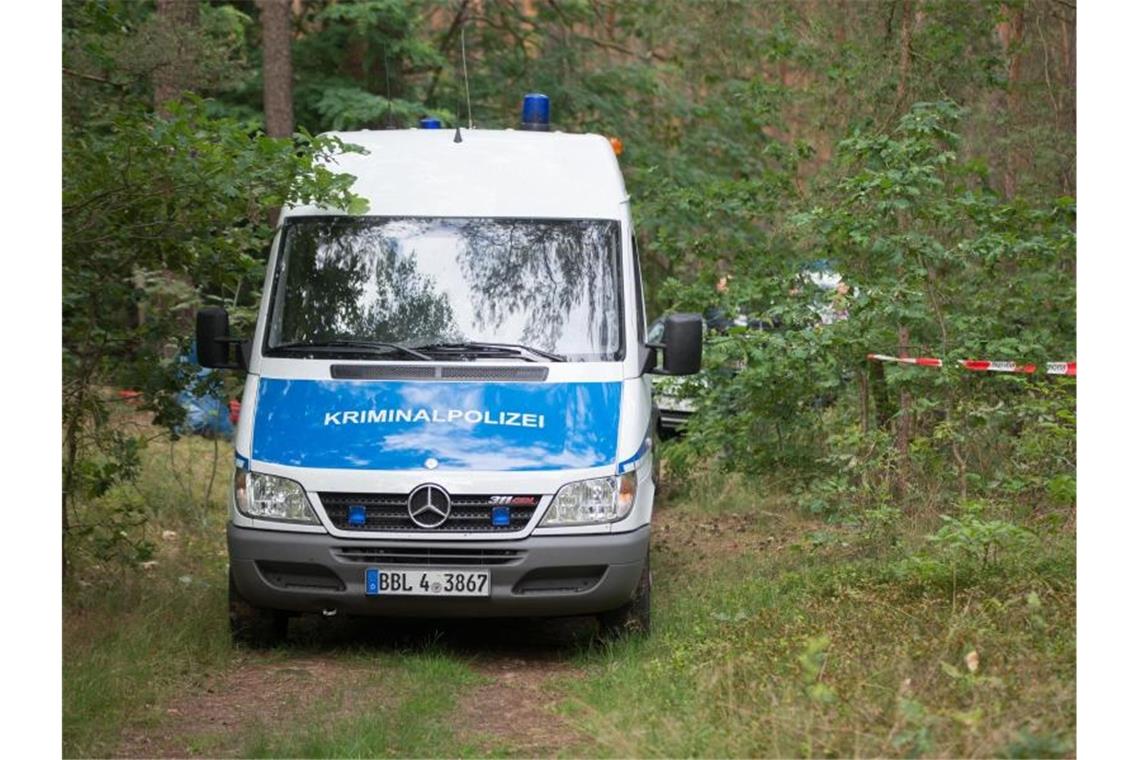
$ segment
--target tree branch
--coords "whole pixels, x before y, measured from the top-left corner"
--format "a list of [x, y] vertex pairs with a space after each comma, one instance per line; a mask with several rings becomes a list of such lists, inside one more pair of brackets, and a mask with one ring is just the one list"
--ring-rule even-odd
[[548, 0], [548, 4], [560, 18], [564, 26], [572, 32], [578, 38], [601, 48], [615, 51], [631, 57], [640, 58], [651, 58], [663, 62], [668, 62], [668, 58], [649, 50], [644, 53], [640, 53], [615, 43], [597, 39], [574, 31], [574, 23], [572, 19], [568, 18], [562, 8], [553, 0]]
[[122, 83], [116, 82], [110, 79], [73, 70], [63, 66], [62, 70], [64, 74], [77, 78], [104, 84], [108, 84], [120, 88], [126, 87]]
[[601, 48], [613, 50], [631, 57], [642, 58], [650, 58], [662, 62], [670, 62], [669, 58], [652, 50], [648, 50], [642, 53], [629, 49], [620, 45], [591, 37], [583, 35], [576, 35], [581, 39]]
[[[462, 0], [454, 17], [447, 31], [441, 39], [439, 46], [439, 53], [443, 54], [453, 45], [455, 36], [466, 19], [466, 11], [470, 0]], [[435, 66], [432, 77], [424, 98], [425, 103], [431, 101], [444, 66]]]

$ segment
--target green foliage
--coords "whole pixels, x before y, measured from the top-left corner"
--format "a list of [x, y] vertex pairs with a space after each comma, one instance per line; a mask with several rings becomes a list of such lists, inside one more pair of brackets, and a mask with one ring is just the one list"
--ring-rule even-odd
[[1027, 760], [1031, 758], [1039, 759], [1044, 758], [1062, 758], [1072, 756], [1074, 751], [1074, 743], [1071, 738], [1067, 738], [1053, 733], [1040, 734], [1027, 730], [1023, 730], [996, 756], [1004, 758], [1022, 758]]
[[[423, 101], [431, 81], [423, 73], [436, 71], [447, 63], [435, 45], [423, 35], [425, 10], [431, 3], [387, 0], [370, 0], [352, 3], [308, 2], [300, 24], [310, 32], [299, 36], [294, 51], [295, 91], [294, 96], [296, 121], [316, 131], [415, 126], [417, 119], [428, 111]], [[433, 115], [451, 121], [454, 101], [445, 108], [431, 108]]]
[[915, 699], [900, 695], [897, 707], [901, 729], [891, 738], [891, 744], [894, 749], [905, 752], [907, 757], [917, 757], [925, 755], [932, 750], [932, 718], [922, 703]]
[[136, 450], [138, 475], [118, 482], [98, 498], [83, 500], [82, 524], [73, 524], [73, 549], [73, 571], [65, 581], [63, 639], [63, 754], [70, 757], [117, 755], [127, 726], [166, 715], [164, 701], [181, 688], [203, 689], [203, 681], [228, 665], [233, 655], [226, 618], [225, 531], [228, 478], [217, 477], [205, 491], [217, 454], [212, 441], [193, 436], [170, 442], [153, 436]]
[[[248, 326], [268, 233], [263, 210], [307, 193], [350, 204], [345, 181], [320, 168], [319, 157], [340, 148], [304, 131], [406, 125], [425, 112], [453, 121], [467, 115], [458, 33], [465, 29], [473, 119], [483, 127], [513, 126], [521, 92], [541, 89], [552, 97], [556, 127], [621, 136], [651, 309], [715, 310], [751, 323], [709, 336], [704, 378], [682, 385], [699, 408], [686, 437], [668, 451], [676, 465], [756, 472], [790, 467], [808, 509], [842, 520], [887, 504], [904, 469], [918, 493], [968, 495], [992, 489], [1036, 508], [1072, 504], [1072, 381], [887, 367], [881, 378], [867, 371], [867, 352], [894, 353], [904, 327], [913, 353], [1037, 362], [1072, 357], [1075, 347], [1075, 213], [1071, 193], [1070, 85], [1064, 77], [1067, 14], [1039, 18], [1033, 5], [926, 3], [913, 24], [907, 78], [900, 78], [900, 9], [885, 5], [854, 14], [843, 8], [795, 3], [547, 3], [321, 2], [306, 3], [295, 21], [294, 64], [298, 151], [256, 135], [260, 117], [260, 42], [256, 9], [239, 3], [204, 4], [197, 30], [169, 30], [150, 9], [131, 2], [65, 3], [66, 127], [65, 306], [68, 376], [92, 376], [76, 347], [100, 346], [106, 382], [141, 387], [160, 422], [176, 424], [178, 412], [168, 399], [180, 371], [170, 336], [187, 334], [186, 309], [202, 300], [229, 303], [240, 328]], [[215, 99], [186, 102], [165, 121], [147, 115], [154, 65], [170, 49], [171, 34], [184, 35], [187, 82]], [[1039, 32], [1006, 51], [992, 30], [1016, 11]], [[812, 265], [842, 274], [848, 292], [823, 291], [803, 278]], [[893, 440], [903, 397], [910, 402], [909, 450], [904, 457]], [[1031, 163], [1018, 158], [1018, 133], [1039, 135]], [[128, 323], [103, 335], [99, 314]], [[1020, 195], [995, 190], [1013, 172]], [[1025, 85], [1008, 80], [1015, 52]], [[1031, 81], [1050, 97], [1020, 97]]]
[[174, 26], [145, 4], [131, 0], [65, 0], [63, 16], [64, 92], [64, 120], [82, 119], [89, 124], [101, 124], [126, 97], [151, 104], [154, 76], [158, 70], [172, 70], [182, 84], [200, 93], [218, 94], [238, 92], [254, 74], [247, 53], [253, 21], [244, 8], [227, 5], [200, 4], [197, 27]]
[[[864, 355], [897, 346], [897, 330], [906, 327], [913, 351], [954, 359], [981, 357], [1028, 359], [1038, 363], [1074, 353], [1073, 222], [1071, 201], [1062, 199], [1046, 209], [1003, 203], [977, 185], [977, 172], [957, 157], [962, 109], [948, 102], [918, 103], [891, 132], [856, 132], [837, 146], [838, 174], [818, 191], [808, 210], [790, 215], [783, 236], [793, 252], [782, 263], [741, 252], [732, 277], [710, 302], [711, 283], [671, 281], [664, 291], [680, 308], [699, 309], [702, 303], [748, 316], [753, 326], [710, 335], [706, 352], [707, 379], [686, 386], [698, 405], [686, 439], [672, 448], [670, 456], [687, 467], [710, 458], [722, 467], [747, 471], [793, 467], [806, 474], [801, 503], [813, 513], [843, 515], [858, 507], [880, 510], [901, 463], [893, 441], [872, 423]], [[877, 416], [890, 420], [903, 392], [910, 396], [912, 423], [906, 463], [912, 477], [929, 493], [991, 487], [1017, 498], [1046, 498], [1054, 506], [1072, 505], [1075, 432], [1071, 380], [977, 375], [950, 366], [939, 372], [904, 367], [887, 369], [881, 396], [875, 397]], [[810, 258], [824, 258], [851, 288], [825, 296], [796, 275]], [[826, 325], [824, 305], [848, 317]]]
[[[235, 117], [219, 116], [208, 102], [192, 95], [168, 104], [162, 116], [151, 111], [139, 72], [128, 65], [176, 31], [160, 28], [157, 18], [140, 14], [136, 5], [86, 3], [65, 7], [65, 65], [89, 72], [96, 65], [107, 85], [82, 80], [89, 89], [71, 90], [64, 125], [63, 192], [63, 337], [64, 525], [75, 525], [74, 539], [95, 547], [97, 556], [143, 557], [145, 544], [135, 537], [143, 521], [139, 510], [125, 505], [107, 512], [98, 527], [82, 507], [138, 474], [139, 439], [111, 418], [107, 406], [117, 387], [141, 390], [142, 407], [156, 422], [175, 432], [184, 415], [175, 395], [190, 385], [197, 368], [179, 357], [187, 350], [196, 305], [219, 302], [235, 307], [235, 327], [240, 333], [251, 329], [252, 310], [263, 278], [263, 253], [273, 233], [268, 211], [287, 203], [329, 205], [360, 214], [367, 206], [350, 191], [353, 177], [331, 171], [328, 159], [353, 147], [300, 129], [294, 140], [270, 139]], [[232, 71], [230, 53], [245, 19], [231, 9], [207, 10], [192, 44], [203, 70]]]
[[318, 114], [320, 123], [326, 124], [333, 130], [353, 129], [363, 125], [384, 123], [389, 114], [397, 123], [412, 124], [423, 110], [417, 103], [374, 95], [356, 87], [320, 82], [306, 87], [298, 93], [303, 97], [311, 94], [314, 111]]
[[987, 518], [986, 513], [995, 511], [992, 506], [982, 501], [968, 501], [960, 507], [959, 515], [940, 515], [942, 525], [938, 530], [926, 536], [927, 545], [886, 566], [884, 577], [911, 587], [938, 589], [953, 597], [959, 589], [1025, 572], [1031, 565], [1032, 552], [1040, 548], [1040, 540], [1035, 533], [1011, 521], [997, 517]]
[[[268, 209], [296, 200], [365, 210], [323, 160], [349, 147], [314, 133], [410, 124], [422, 114], [467, 121], [458, 29], [465, 28], [472, 117], [479, 128], [514, 127], [520, 94], [537, 89], [551, 95], [555, 128], [620, 136], [651, 315], [674, 308], [749, 322], [708, 335], [705, 374], [679, 386], [698, 407], [685, 438], [666, 446], [675, 488], [692, 494], [683, 523], [703, 526], [679, 549], [658, 547], [660, 627], [653, 640], [608, 648], [574, 684], [579, 721], [601, 752], [619, 755], [1064, 755], [1072, 752], [1075, 380], [964, 373], [955, 359], [1059, 360], [1075, 355], [1074, 92], [1069, 33], [1076, 20], [1064, 4], [925, 0], [911, 23], [905, 78], [900, 55], [906, 3], [687, 2], [480, 3], [316, 0], [302, 4], [293, 39], [295, 140], [272, 140], [261, 134], [260, 32], [255, 5], [202, 2], [197, 29], [169, 27], [146, 2], [70, 0], [64, 3], [64, 497], [70, 544], [85, 560], [76, 580], [96, 589], [69, 599], [98, 613], [69, 633], [65, 742], [74, 753], [112, 752], [118, 725], [198, 669], [223, 667], [224, 630], [185, 624], [222, 620], [219, 578], [222, 477], [155, 464], [151, 421], [176, 429], [182, 415], [173, 394], [192, 381], [193, 367], [182, 361], [195, 305], [229, 306], [238, 334], [250, 331], [270, 236]], [[324, 728], [248, 736], [247, 752], [389, 751], [393, 746], [427, 754], [439, 738], [406, 728], [410, 699], [368, 727], [344, 722], [365, 744], [339, 744]], [[898, 352], [902, 327], [911, 351], [950, 360], [943, 370], [889, 366], [872, 373], [865, 354]], [[172, 63], [194, 96], [152, 114], [155, 71]], [[123, 583], [131, 599], [95, 598], [141, 562], [160, 564], [154, 589]], [[1031, 33], [1006, 50], [995, 27], [1020, 11]], [[842, 274], [847, 293], [813, 287], [803, 274], [815, 265]], [[709, 544], [708, 516], [735, 520], [731, 546]], [[154, 534], [172, 523], [193, 538], [181, 556]], [[712, 469], [738, 472], [737, 490], [712, 488], [700, 476]], [[984, 677], [958, 661], [976, 646], [985, 656]], [[426, 663], [412, 674], [458, 676], [458, 670]], [[142, 391], [141, 408], [115, 398], [124, 386]], [[196, 440], [195, 461], [209, 463], [211, 442]], [[909, 411], [905, 453], [899, 444], [904, 398]]]
[[[125, 567], [141, 566], [142, 563], [150, 561], [154, 554], [156, 544], [146, 536], [145, 528], [150, 516], [149, 511], [135, 498], [129, 496], [118, 498], [101, 509], [89, 508], [83, 511], [83, 521], [73, 526], [70, 537], [73, 543], [83, 548], [88, 555], [87, 559], [100, 563], [116, 564]], [[86, 464], [91, 460], [84, 460], [82, 464]]]
[[895, 546], [899, 543], [900, 532], [901, 510], [889, 504], [880, 504], [879, 506], [865, 510], [860, 516], [861, 537], [871, 548], [884, 549]]
[[813, 701], [823, 703], [830, 703], [835, 701], [836, 697], [834, 689], [820, 680], [825, 666], [828, 647], [831, 642], [829, 637], [825, 635], [811, 638], [806, 644], [803, 650], [797, 658], [801, 671], [801, 679], [807, 696]]
[[[603, 651], [586, 658], [587, 676], [567, 679], [564, 713], [598, 743], [589, 754], [622, 757], [654, 755], [720, 757], [994, 756], [1040, 739], [1060, 747], [1073, 739], [1075, 722], [1075, 590], [1070, 536], [1050, 529], [1029, 555], [1001, 554], [1000, 567], [985, 583], [959, 584], [956, 596], [926, 585], [905, 585], [883, 574], [883, 567], [932, 548], [922, 524], [894, 518], [895, 544], [871, 559], [843, 540], [815, 540], [825, 533], [844, 536], [842, 528], [795, 512], [790, 495], [748, 481], [713, 478], [684, 500], [669, 500], [655, 539], [655, 635], [641, 645]], [[718, 535], [709, 530], [709, 504], [731, 496], [735, 510], [716, 513], [716, 525], [733, 527]]]
[[980, 502], [971, 502], [963, 506], [961, 517], [942, 515], [943, 527], [928, 538], [936, 550], [954, 562], [961, 562], [983, 570], [999, 561], [999, 552], [1023, 552], [1033, 546], [1036, 536], [1025, 529], [1004, 520], [985, 520], [981, 518], [986, 505]]

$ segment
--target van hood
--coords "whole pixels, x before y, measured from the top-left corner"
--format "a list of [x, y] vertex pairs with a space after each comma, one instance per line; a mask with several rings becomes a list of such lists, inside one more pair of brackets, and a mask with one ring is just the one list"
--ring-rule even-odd
[[412, 382], [260, 378], [251, 449], [254, 461], [309, 468], [393, 470], [422, 469], [500, 471], [575, 469], [612, 464], [616, 461], [621, 382], [475, 382], [419, 381]]

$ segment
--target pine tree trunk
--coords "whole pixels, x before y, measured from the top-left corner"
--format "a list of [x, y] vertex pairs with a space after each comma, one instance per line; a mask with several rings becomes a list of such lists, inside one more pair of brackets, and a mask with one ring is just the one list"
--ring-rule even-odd
[[[905, 501], [908, 489], [909, 473], [909, 443], [911, 431], [910, 397], [908, 391], [900, 390], [898, 412], [895, 429], [896, 435], [897, 474], [895, 484], [895, 495], [901, 505]], [[906, 103], [910, 97], [908, 82], [911, 60], [911, 46], [913, 31], [916, 21], [916, 0], [903, 0], [899, 45], [899, 76], [896, 92], [896, 110], [905, 109]], [[898, 329], [899, 349], [899, 357], [909, 356], [909, 329], [901, 324]], [[899, 233], [905, 233], [909, 226], [909, 220], [904, 212], [899, 212], [897, 220]], [[899, 277], [904, 277], [900, 266]]]
[[902, 7], [902, 14], [900, 30], [898, 80], [896, 88], [896, 110], [903, 108], [908, 94], [908, 84], [911, 61], [911, 44], [915, 15], [914, 0], [903, 0]]
[[[910, 394], [905, 390], [901, 390], [899, 394], [899, 409], [896, 426], [897, 473], [895, 487], [896, 497], [901, 505], [906, 499], [909, 483], [909, 443], [911, 435], [911, 404]], [[900, 357], [909, 357], [909, 328], [900, 325], [898, 332]]]
[[1018, 100], [1019, 93], [1018, 87], [1021, 76], [1021, 45], [1024, 33], [1024, 8], [1003, 5], [1004, 20], [996, 26], [1007, 62], [1007, 82], [1005, 99], [1007, 142], [1003, 176], [1003, 189], [1006, 199], [1012, 198], [1017, 193], [1017, 175], [1020, 168], [1019, 153], [1011, 138], [1017, 133], [1019, 105]]
[[263, 61], [263, 103], [265, 114], [267, 134], [272, 137], [291, 137], [294, 130], [293, 101], [293, 78], [291, 48], [293, 32], [293, 18], [290, 0], [261, 0], [259, 4], [261, 17]]

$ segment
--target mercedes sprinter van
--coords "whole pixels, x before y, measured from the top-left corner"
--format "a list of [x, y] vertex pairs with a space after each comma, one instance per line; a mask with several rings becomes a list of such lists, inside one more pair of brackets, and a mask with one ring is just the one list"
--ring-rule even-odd
[[700, 367], [701, 321], [695, 314], [668, 317], [660, 344], [647, 343], [641, 279], [627, 196], [614, 149], [604, 136], [549, 132], [533, 122], [521, 130], [417, 129], [339, 133], [367, 153], [340, 155], [332, 169], [354, 175], [354, 191], [371, 205], [362, 217], [320, 207], [285, 208], [271, 248], [258, 319], [251, 339], [230, 336], [227, 312], [215, 306], [199, 310], [196, 337], [201, 364], [247, 372], [235, 439], [235, 466], [228, 532], [231, 625], [235, 641], [261, 645], [283, 637], [289, 616], [301, 613], [420, 617], [597, 615], [606, 631], [648, 631], [650, 616], [649, 542], [654, 496], [654, 411], [648, 373], [691, 374]]

